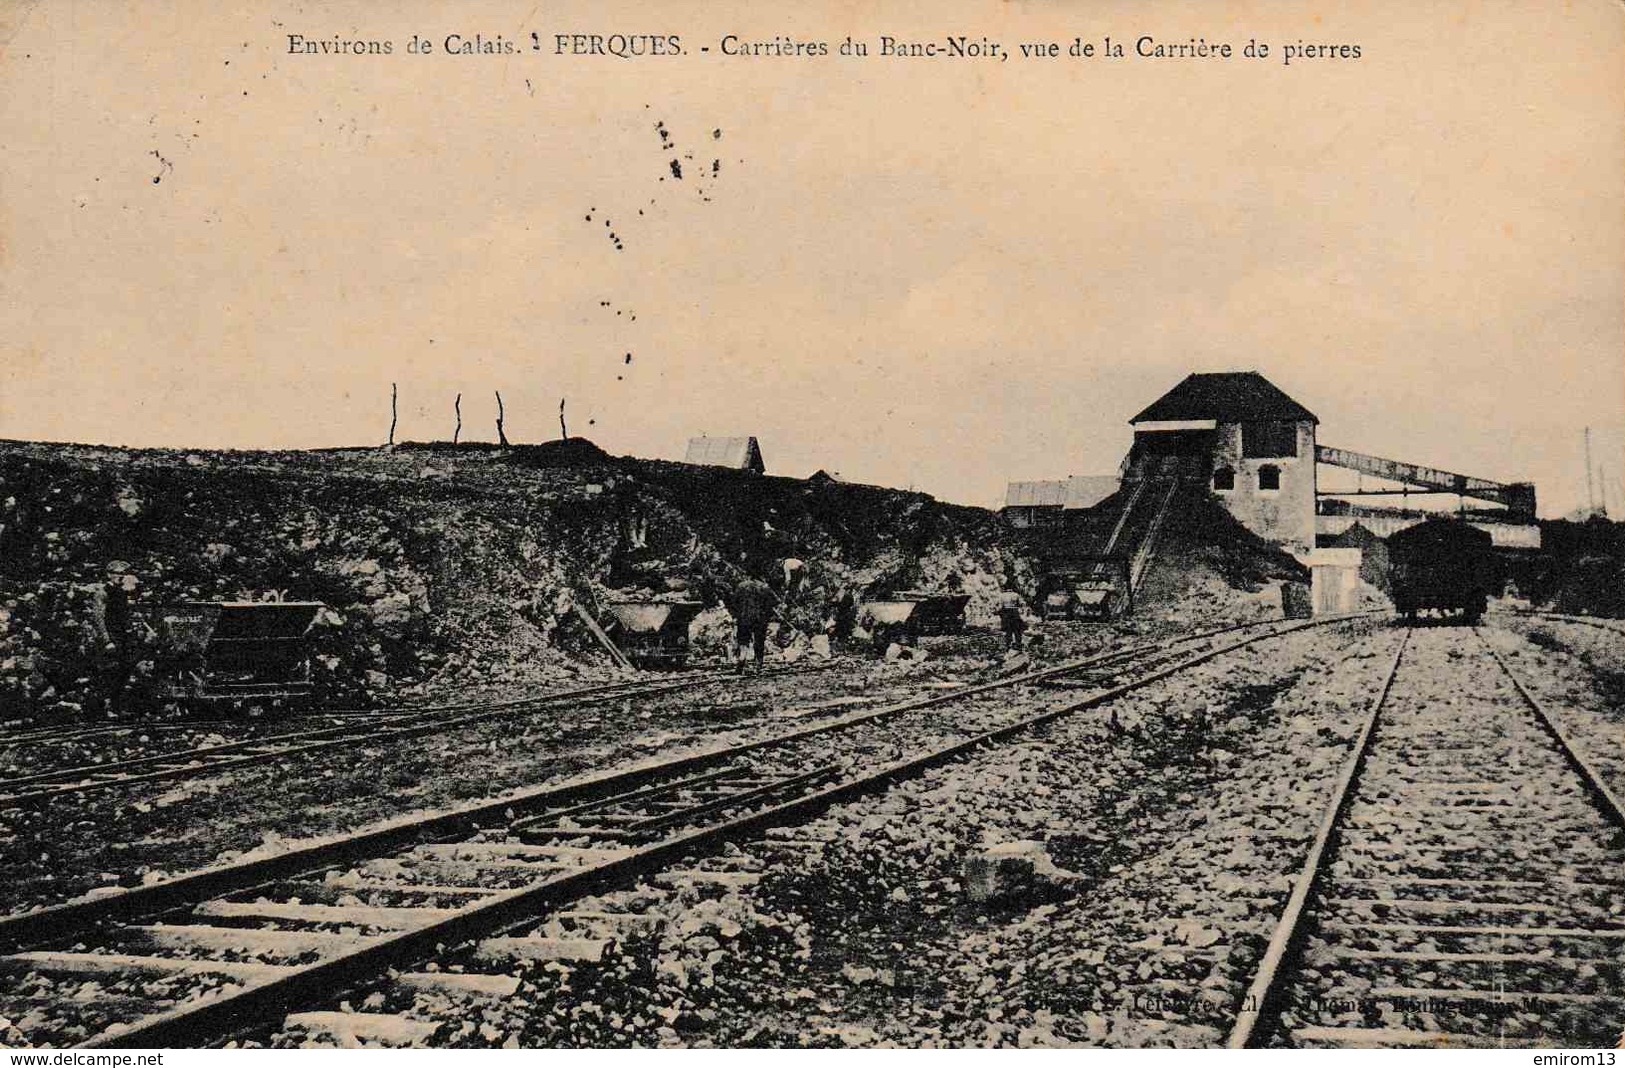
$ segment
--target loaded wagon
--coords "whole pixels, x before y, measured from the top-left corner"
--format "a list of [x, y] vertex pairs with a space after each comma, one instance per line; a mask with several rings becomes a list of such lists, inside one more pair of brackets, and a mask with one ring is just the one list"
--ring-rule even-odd
[[684, 666], [690, 653], [689, 626], [704, 606], [699, 601], [666, 601], [662, 602], [629, 602], [605, 605], [603, 616], [603, 631], [634, 665], [643, 668]]
[[1107, 621], [1132, 609], [1132, 587], [1128, 580], [1128, 560], [1120, 557], [1081, 558], [1072, 565], [1050, 569], [1039, 583], [1035, 609], [1044, 621], [1064, 620]]
[[959, 633], [965, 628], [964, 613], [971, 597], [966, 594], [935, 594], [918, 591], [900, 591], [885, 599], [866, 602], [861, 608], [860, 621], [873, 636], [876, 644], [882, 646], [898, 640]]
[[170, 685], [171, 695], [211, 702], [281, 703], [310, 696], [312, 689], [310, 659], [306, 636], [323, 604], [319, 602], [182, 602], [159, 612], [159, 638], [174, 667]]

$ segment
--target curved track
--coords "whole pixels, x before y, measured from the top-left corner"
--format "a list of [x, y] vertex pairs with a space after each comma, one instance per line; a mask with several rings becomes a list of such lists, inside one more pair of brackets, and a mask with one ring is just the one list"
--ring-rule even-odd
[[292, 757], [363, 745], [403, 740], [498, 719], [527, 716], [566, 705], [579, 708], [628, 697], [648, 697], [717, 684], [730, 684], [743, 678], [721, 671], [671, 678], [633, 680], [567, 690], [499, 702], [437, 706], [380, 713], [342, 712], [329, 714], [359, 721], [215, 744], [177, 749], [151, 755], [10, 776], [0, 786], [0, 809], [35, 806], [56, 798], [160, 781], [205, 777], [230, 769], [268, 763]]
[[1552, 620], [1586, 626], [1620, 635], [1625, 635], [1625, 620], [1606, 617], [1585, 616], [1539, 611], [1517, 612], [1520, 617]]
[[[120, 759], [24, 772], [15, 771], [0, 782], [0, 810], [37, 807], [56, 799], [163, 781], [205, 778], [225, 771], [345, 748], [410, 739], [486, 722], [532, 715], [565, 705], [581, 708], [629, 697], [650, 697], [713, 685], [731, 685], [753, 678], [769, 678], [829, 669], [829, 665], [776, 670], [761, 676], [741, 677], [722, 671], [629, 680], [493, 702], [454, 703], [367, 711], [356, 709], [302, 713], [300, 719], [328, 720], [326, 725], [205, 745], [182, 747]], [[0, 741], [7, 746], [32, 745], [103, 735], [142, 735], [141, 726], [75, 728], [52, 735], [27, 735]], [[1193, 641], [1261, 626], [1257, 623], [1243, 623], [1175, 638], [1171, 642]], [[162, 724], [153, 729], [162, 730], [186, 725]]]
[[1389, 669], [1228, 1041], [1230, 1046], [1429, 1047], [1614, 1044], [1625, 1009], [1625, 810], [1618, 792], [1480, 632], [1429, 627], [1411, 632]]
[[[200, 1045], [243, 1031], [274, 1029], [285, 1014], [319, 1006], [390, 971], [399, 984], [488, 991], [513, 983], [512, 976], [421, 967], [444, 947], [475, 941], [495, 958], [565, 956], [578, 950], [549, 938], [506, 938], [584, 895], [671, 867], [673, 863], [812, 814], [1069, 714], [1100, 705], [1227, 653], [1337, 619], [1271, 625], [1260, 633], [1231, 640], [1218, 632], [1120, 651], [810, 725], [770, 738], [525, 792], [446, 814], [377, 829], [277, 857], [205, 871], [137, 891], [0, 920], [0, 947], [19, 951], [0, 959], [0, 969], [25, 978], [42, 974], [161, 977], [163, 997], [144, 1005], [85, 1006], [86, 1026], [101, 1033], [90, 1046]], [[1009, 709], [1011, 689], [1055, 685], [1054, 701], [1037, 714]], [[381, 1013], [348, 1026], [402, 1026]], [[1082, 683], [1086, 697], [1063, 692]]]

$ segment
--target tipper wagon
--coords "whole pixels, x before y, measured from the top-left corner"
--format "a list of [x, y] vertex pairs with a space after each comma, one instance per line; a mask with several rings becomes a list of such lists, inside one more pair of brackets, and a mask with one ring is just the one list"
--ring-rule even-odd
[[310, 663], [306, 635], [323, 605], [319, 602], [241, 601], [233, 602], [184, 602], [165, 609], [159, 614], [159, 639], [177, 666], [171, 686], [177, 696], [212, 702], [281, 702], [308, 697], [312, 690]]
[[699, 601], [648, 601], [609, 604], [604, 607], [603, 628], [605, 633], [635, 666], [642, 667], [683, 667], [690, 653], [689, 626], [704, 606]]
[[885, 599], [864, 603], [859, 618], [873, 636], [877, 644], [884, 645], [902, 638], [914, 639], [924, 636], [955, 634], [963, 631], [965, 609], [971, 598], [966, 594], [936, 594], [919, 591], [900, 591]]

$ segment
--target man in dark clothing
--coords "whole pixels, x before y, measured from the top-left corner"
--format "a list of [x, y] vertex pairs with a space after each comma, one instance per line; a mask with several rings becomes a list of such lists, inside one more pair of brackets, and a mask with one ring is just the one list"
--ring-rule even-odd
[[831, 621], [831, 633], [832, 645], [835, 649], [844, 651], [850, 640], [856, 624], [858, 613], [855, 599], [850, 589], [843, 589], [834, 603]]
[[775, 597], [771, 589], [759, 580], [747, 577], [739, 582], [735, 589], [730, 609], [734, 615], [737, 627], [738, 670], [743, 673], [747, 647], [752, 651], [757, 672], [761, 671], [765, 653], [766, 632], [774, 612]]
[[1001, 597], [998, 613], [1007, 651], [1022, 651], [1026, 624], [1023, 614], [1020, 597], [1012, 592], [1007, 592]]

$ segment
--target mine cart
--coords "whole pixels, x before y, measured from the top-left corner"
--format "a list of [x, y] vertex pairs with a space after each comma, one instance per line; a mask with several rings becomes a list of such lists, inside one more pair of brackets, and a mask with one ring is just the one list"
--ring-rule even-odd
[[689, 626], [704, 606], [699, 601], [672, 601], [668, 602], [631, 602], [605, 605], [603, 616], [605, 633], [633, 664], [639, 667], [682, 667], [690, 653]]
[[963, 594], [933, 594], [916, 591], [900, 591], [887, 599], [868, 602], [862, 607], [862, 618], [865, 626], [874, 637], [877, 644], [883, 645], [899, 639], [959, 633], [964, 627], [964, 611], [971, 597]]
[[1105, 621], [1127, 613], [1132, 608], [1132, 589], [1128, 579], [1127, 561], [1120, 557], [1079, 558], [1075, 565], [1049, 571], [1040, 583], [1036, 609], [1043, 620], [1070, 620]]
[[159, 638], [175, 667], [170, 689], [178, 696], [209, 701], [280, 703], [309, 696], [312, 690], [309, 652], [306, 636], [322, 604], [318, 602], [186, 602], [161, 611], [159, 618]]
[[1067, 621], [1078, 618], [1084, 603], [1083, 594], [1097, 592], [1083, 589], [1082, 576], [1075, 572], [1053, 572], [1043, 577], [1034, 609], [1043, 621]]

